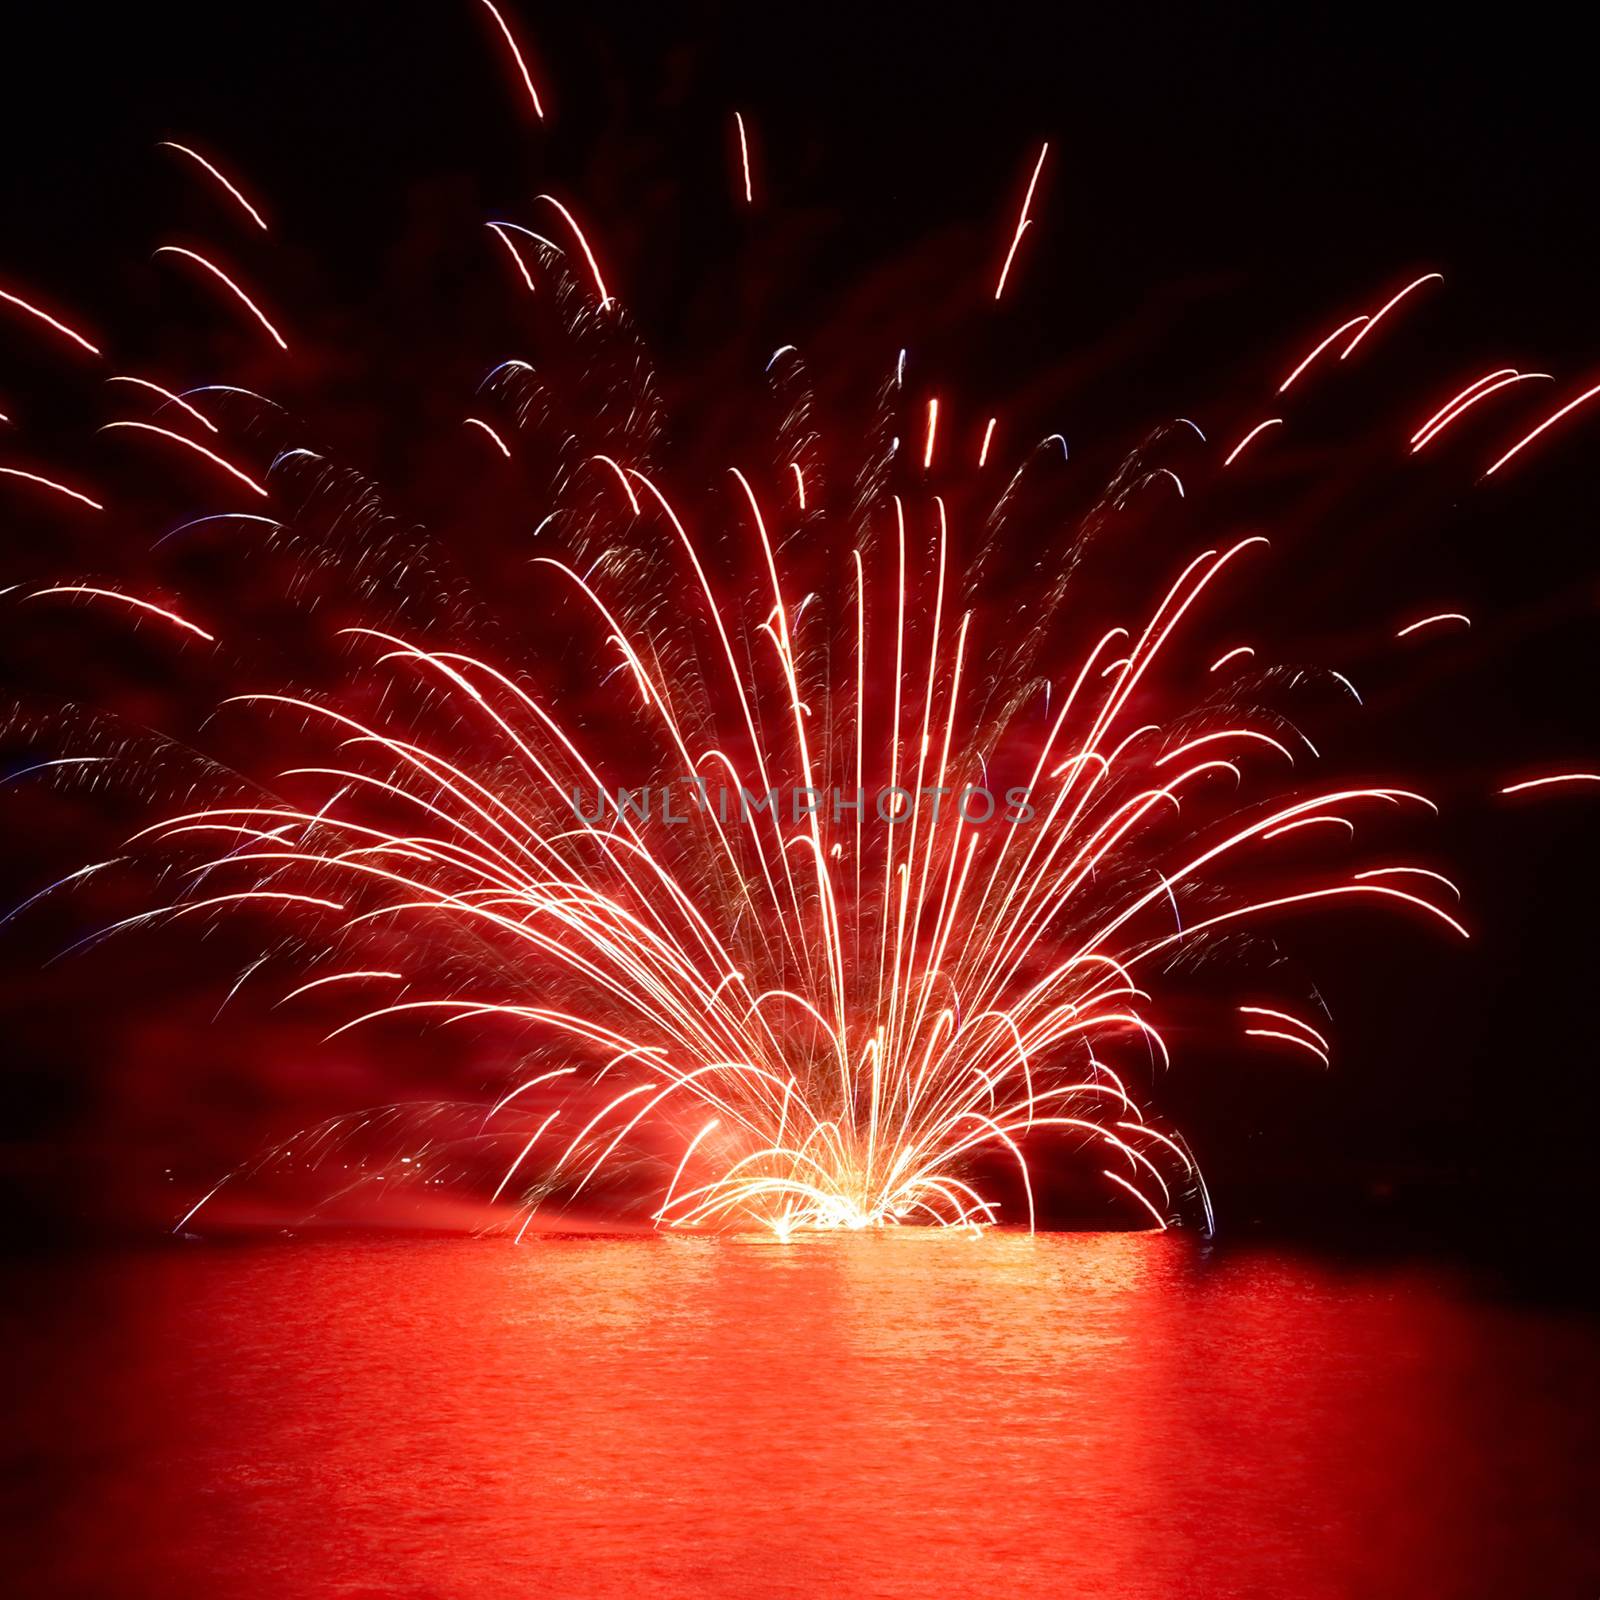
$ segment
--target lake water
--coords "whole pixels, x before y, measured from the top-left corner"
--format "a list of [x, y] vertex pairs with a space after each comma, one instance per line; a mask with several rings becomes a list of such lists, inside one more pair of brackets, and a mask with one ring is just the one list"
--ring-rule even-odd
[[1189, 1239], [1146, 1234], [943, 1237], [910, 1233], [792, 1240], [552, 1239], [529, 1244], [401, 1239], [185, 1247], [35, 1263], [19, 1270], [8, 1376], [21, 1385], [3, 1451], [13, 1527], [4, 1570], [15, 1595], [357, 1597], [1011, 1597], [1556, 1597], [1600, 1595], [1599, 1344], [1588, 1321], [1484, 1300], [1436, 1270], [1344, 1266], [1268, 1250], [1210, 1258]]

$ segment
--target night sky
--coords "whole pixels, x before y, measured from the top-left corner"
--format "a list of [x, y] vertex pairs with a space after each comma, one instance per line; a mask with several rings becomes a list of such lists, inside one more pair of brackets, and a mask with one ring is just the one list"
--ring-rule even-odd
[[[507, 515], [476, 486], [456, 429], [464, 396], [500, 345], [504, 269], [481, 225], [550, 187], [580, 199], [609, 271], [653, 351], [688, 456], [708, 481], [735, 442], [768, 353], [790, 339], [805, 348], [826, 411], [857, 416], [901, 348], [952, 397], [952, 429], [1003, 408], [1016, 439], [1061, 428], [1091, 481], [1164, 417], [1196, 415], [1223, 437], [1265, 414], [1291, 361], [1340, 319], [1428, 269], [1446, 277], [1355, 377], [1308, 404], [1289, 464], [1325, 466], [1319, 491], [1275, 499], [1272, 472], [1210, 514], [1287, 537], [1286, 555], [1249, 602], [1257, 633], [1347, 669], [1369, 692], [1369, 714], [1325, 724], [1355, 768], [1417, 780], [1446, 807], [1424, 855], [1463, 883], [1471, 945], [1358, 912], [1282, 930], [1338, 1018], [1334, 1071], [1227, 1053], [1199, 1038], [1159, 1098], [1203, 1155], [1225, 1228], [1291, 1231], [1345, 1221], [1364, 1234], [1549, 1239], [1586, 1210], [1597, 1099], [1592, 1074], [1598, 802], [1580, 793], [1509, 805], [1494, 791], [1524, 774], [1596, 764], [1596, 412], [1489, 485], [1477, 476], [1543, 394], [1412, 468], [1400, 441], [1461, 382], [1502, 362], [1556, 374], [1559, 398], [1600, 377], [1590, 69], [1555, 10], [1503, 18], [1306, 7], [1209, 14], [1204, 7], [520, 7], [518, 24], [551, 116], [534, 124], [487, 20], [472, 3], [32, 9], [9, 20], [0, 74], [0, 286], [36, 291], [115, 343], [123, 367], [184, 377], [259, 361], [151, 251], [159, 243], [215, 239], [266, 285], [298, 348], [270, 387], [382, 481], [406, 514], [448, 533], [468, 571], [497, 584]], [[8, 1059], [0, 1175], [16, 1235], [161, 1223], [169, 1165], [197, 1179], [248, 1154], [247, 1131], [287, 1127], [308, 1082], [327, 1105], [377, 1090], [381, 1063], [316, 1058], [316, 1029], [252, 1012], [210, 1023], [227, 982], [228, 949], [193, 956], [182, 939], [41, 965], [86, 928], [82, 902], [16, 920], [0, 932]], [[90, 385], [62, 383], [57, 354], [11, 320], [0, 321], [0, 457], [132, 488], [157, 532], [186, 509], [128, 456], [86, 439]], [[121, 693], [133, 714], [198, 714], [171, 681], [137, 696], [132, 678], [162, 669], [102, 628], [50, 635], [85, 647], [61, 661], [28, 629], [8, 640], [2, 664], [16, 694]], [[96, 851], [92, 806], [13, 783], [0, 792], [5, 907]], [[72, 519], [5, 497], [6, 582], [89, 563]], [[215, 151], [263, 203], [275, 230], [270, 257], [156, 141], [167, 137]], [[993, 277], [1041, 139], [1052, 149], [1003, 312], [990, 311]], [[1459, 607], [1475, 629], [1408, 653], [1391, 647], [1400, 621]], [[734, 206], [733, 109], [751, 124], [757, 207]]]

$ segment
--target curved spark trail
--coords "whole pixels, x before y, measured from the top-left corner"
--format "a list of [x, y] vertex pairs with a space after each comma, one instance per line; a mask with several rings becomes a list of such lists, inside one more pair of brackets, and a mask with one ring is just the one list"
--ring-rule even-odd
[[1255, 654], [1254, 648], [1247, 645], [1241, 645], [1232, 648], [1216, 659], [1208, 668], [1209, 672], [1214, 673], [1231, 661], [1253, 658]]
[[183, 257], [196, 263], [221, 283], [252, 315], [265, 330], [281, 350], [287, 351], [288, 345], [278, 330], [252, 298], [224, 271], [203, 255], [184, 246], [159, 246], [155, 254], [171, 254]]
[[1231, 466], [1253, 440], [1269, 428], [1282, 425], [1284, 418], [1267, 418], [1253, 427], [1241, 438], [1224, 460], [1223, 466]]
[[1445, 623], [1458, 622], [1469, 628], [1472, 620], [1463, 613], [1456, 612], [1434, 613], [1419, 619], [1397, 630], [1395, 638], [1405, 638], [1427, 628]]
[[1526, 447], [1569, 414], [1591, 401], [1596, 395], [1600, 395], [1600, 383], [1591, 387], [1558, 409], [1522, 438], [1486, 469], [1485, 477], [1492, 475], [1518, 454]]
[[116, 375], [106, 380], [108, 384], [120, 383], [143, 388], [161, 396], [166, 402], [176, 405], [213, 434], [219, 431], [216, 425], [182, 396], [152, 381], [134, 376]]
[[116, 429], [131, 429], [155, 434], [168, 439], [211, 461], [263, 498], [269, 497], [267, 490], [243, 471], [210, 449], [173, 431], [152, 424], [131, 420], [118, 420], [104, 425], [101, 431], [110, 431]]
[[1535, 380], [1553, 381], [1551, 373], [1522, 373], [1512, 369], [1501, 369], [1476, 380], [1431, 417], [1412, 437], [1413, 453], [1419, 451], [1469, 410], [1491, 395], [1523, 382]]
[[1003, 262], [994, 293], [994, 300], [1000, 300], [1024, 234], [1031, 225], [1030, 212], [1035, 192], [1050, 145], [1046, 142], [1042, 145], [1032, 172], [1013, 236]]
[[1404, 300], [1426, 283], [1444, 280], [1439, 272], [1429, 272], [1413, 280], [1395, 294], [1364, 322], [1340, 354], [1340, 361], [1347, 360], [1382, 321]]
[[48, 326], [92, 355], [100, 356], [101, 351], [83, 335], [72, 327], [19, 296], [0, 288], [0, 301], [15, 307]]
[[1554, 774], [1522, 781], [1503, 788], [1500, 793], [1509, 795], [1557, 785], [1572, 784], [1600, 784], [1600, 774], [1584, 772]]
[[97, 511], [104, 511], [104, 505], [82, 492], [49, 478], [20, 469], [8, 467], [0, 467], [0, 475], [26, 481], [43, 487], [57, 494], [73, 499]]
[[562, 216], [578, 243], [592, 274], [602, 307], [611, 303], [611, 299], [594, 253], [586, 235], [571, 211], [562, 201], [549, 194], [541, 194], [537, 198], [553, 206]]
[[[169, 740], [169, 798], [121, 848], [42, 892], [141, 869], [159, 886], [137, 911], [79, 941], [231, 919], [266, 933], [246, 976], [330, 1039], [474, 1041], [477, 1085], [467, 1102], [355, 1112], [306, 1131], [209, 1188], [178, 1223], [291, 1162], [378, 1182], [460, 1184], [514, 1237], [576, 1203], [640, 1216], [659, 1229], [843, 1229], [1034, 1222], [1033, 1173], [1070, 1160], [1129, 1224], [1212, 1223], [1200, 1166], [1155, 1104], [1188, 1032], [1169, 1025], [1203, 964], [1208, 1005], [1292, 916], [1383, 912], [1466, 938], [1455, 885], [1387, 840], [1378, 865], [1362, 856], [1372, 821], [1425, 823], [1435, 805], [1414, 788], [1324, 777], [1296, 695], [1314, 682], [1352, 716], [1342, 673], [1275, 662], [1261, 622], [1229, 609], [1278, 555], [1214, 497], [1248, 483], [1271, 394], [1360, 380], [1367, 337], [1435, 272], [1340, 325], [1215, 427], [1167, 418], [1084, 503], [1043, 502], [1082, 470], [1046, 420], [1024, 435], [1021, 400], [992, 403], [1018, 443], [1008, 464], [956, 371], [907, 386], [906, 352], [877, 351], [873, 424], [850, 450], [835, 449], [795, 344], [751, 372], [780, 402], [769, 434], [731, 444], [712, 463], [673, 455], [659, 381], [571, 208], [545, 193], [578, 248], [565, 250], [515, 221], [490, 221], [532, 302], [489, 248], [493, 279], [534, 323], [489, 348], [482, 380], [428, 413], [487, 436], [459, 470], [496, 510], [515, 495], [515, 594], [477, 593], [443, 540], [413, 529], [275, 398], [220, 381], [178, 391], [119, 375], [205, 428], [216, 449], [154, 422], [110, 421], [206, 458], [227, 501], [180, 512], [186, 573], [253, 559], [249, 578], [199, 608], [238, 652], [204, 652], [206, 718], [255, 764], [242, 773]], [[1224, 994], [1216, 1037], [1330, 1060], [1302, 986], [1245, 1006]], [[154, 618], [212, 644], [218, 637], [177, 610], [103, 583], [36, 580], [7, 592], [98, 601], [119, 625]], [[1079, 568], [1108, 524], [1113, 558], [1149, 585], [1115, 617], [1078, 603]], [[1419, 376], [1414, 449], [1522, 372], [1505, 367], [1452, 394]], [[276, 601], [294, 640], [313, 634], [337, 664], [283, 686], [261, 618]], [[18, 772], [103, 783], [109, 756], [50, 750]], [[1000, 299], [1031, 217], [1049, 144], [1040, 147], [995, 285]], [[286, 351], [287, 341], [235, 281], [197, 250], [162, 246], [205, 269]], [[505, 16], [486, 0], [536, 115], [542, 103]], [[0, 299], [96, 355], [69, 325], [3, 290]], [[1595, 393], [1570, 401], [1500, 456], [1490, 474]], [[3, 466], [0, 473], [104, 510], [55, 479]], [[1139, 519], [1183, 537], [1181, 553], [1136, 542]], [[1600, 781], [1574, 771], [1512, 783], [1503, 793]], [[239, 484], [273, 500], [273, 518], [231, 510]], [[744, 202], [753, 202], [746, 124], [736, 111]], [[172, 144], [217, 179], [264, 229], [260, 215], [203, 156]], [[397, 1159], [364, 1167], [365, 1141], [393, 1138]], [[1468, 619], [1453, 611], [1420, 618], [1397, 635]], [[1019, 575], [992, 554], [1008, 540], [1024, 561]]]
[[194, 634], [207, 642], [215, 643], [215, 636], [172, 610], [134, 596], [107, 589], [81, 585], [58, 585], [36, 591], [24, 598], [36, 599], [54, 595], [77, 595], [110, 600], [156, 616]]
[[544, 120], [544, 112], [541, 100], [521, 49], [509, 25], [500, 11], [490, 0], [479, 0], [483, 7], [488, 11], [502, 36], [535, 113], [540, 120]]
[[982, 469], [987, 463], [990, 450], [998, 418], [990, 417], [985, 427], [979, 452], [977, 464]]
[[740, 156], [743, 194], [746, 205], [753, 204], [753, 193], [749, 144], [745, 121], [741, 112], [734, 112]]
[[259, 210], [250, 202], [233, 181], [228, 178], [215, 164], [188, 146], [170, 140], [160, 142], [158, 147], [170, 149], [180, 153], [199, 166], [220, 185], [261, 230], [268, 231], [268, 225]]
[[505, 458], [510, 459], [512, 453], [502, 437], [490, 424], [481, 419], [474, 416], [470, 416], [464, 419], [463, 425], [475, 427], [483, 432], [495, 445]]
[[1279, 388], [1279, 393], [1285, 393], [1302, 375], [1313, 362], [1345, 333], [1371, 320], [1366, 314], [1360, 314], [1342, 323], [1315, 345], [1291, 371]]

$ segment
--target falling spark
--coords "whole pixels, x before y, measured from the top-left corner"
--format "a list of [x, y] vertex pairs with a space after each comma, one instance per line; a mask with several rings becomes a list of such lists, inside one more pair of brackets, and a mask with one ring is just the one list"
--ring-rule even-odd
[[100, 350], [79, 332], [28, 301], [4, 289], [0, 289], [0, 300], [17, 307], [36, 319], [44, 323], [78, 345], [90, 354], [100, 356]]
[[199, 165], [230, 195], [260, 229], [267, 232], [268, 226], [258, 209], [251, 203], [234, 183], [208, 159], [188, 146], [169, 140], [159, 142], [158, 148], [168, 148], [180, 153]]
[[207, 447], [180, 434], [153, 424], [129, 420], [120, 420], [104, 425], [101, 431], [109, 431], [117, 429], [129, 429], [155, 434], [173, 441], [206, 458], [229, 473], [264, 499], [270, 496], [268, 490], [243, 471]]
[[1540, 380], [1553, 381], [1552, 375], [1545, 373], [1523, 373], [1513, 371], [1504, 375], [1497, 373], [1492, 375], [1495, 381], [1478, 380], [1482, 387], [1476, 384], [1455, 400], [1413, 436], [1412, 454], [1419, 451], [1469, 410], [1491, 395], [1522, 382]]
[[507, 225], [496, 221], [485, 224], [496, 236], [510, 255], [525, 285], [530, 292], [536, 292], [536, 286], [526, 263], [507, 230]]
[[554, 196], [547, 194], [542, 194], [536, 197], [547, 202], [556, 208], [568, 225], [582, 250], [594, 280], [602, 308], [609, 304], [611, 300], [595, 256], [583, 231], [569, 208]]
[[479, 429], [490, 438], [505, 458], [510, 459], [512, 452], [498, 432], [489, 424], [481, 419], [474, 416], [470, 416], [464, 419], [464, 425], [474, 426]]
[[209, 643], [215, 643], [215, 636], [177, 613], [151, 602], [113, 590], [81, 585], [57, 585], [33, 592], [25, 598], [35, 599], [56, 595], [81, 595], [115, 601], [156, 616], [192, 633]]
[[1457, 900], [1461, 899], [1461, 890], [1450, 878], [1430, 869], [1407, 865], [1397, 865], [1370, 869], [1353, 876], [1358, 881], [1390, 875], [1413, 876], [1426, 877], [1449, 889]]
[[1214, 661], [1208, 671], [1214, 673], [1230, 661], [1243, 657], [1253, 657], [1255, 653], [1254, 648], [1247, 645], [1240, 645], [1228, 651]]
[[1281, 1030], [1262, 1028], [1247, 1028], [1243, 1030], [1246, 1036], [1270, 1039], [1295, 1046], [1311, 1054], [1320, 1060], [1324, 1066], [1332, 1065], [1329, 1053], [1306, 1038], [1296, 1034]]
[[1436, 624], [1453, 621], [1459, 622], [1470, 628], [1471, 622], [1469, 617], [1461, 613], [1439, 613], [1424, 617], [1398, 630], [1395, 637], [1404, 638], [1422, 629]]
[[1315, 1028], [1301, 1018], [1277, 1009], [1263, 1006], [1242, 1005], [1238, 1008], [1241, 1015], [1268, 1018], [1302, 1031], [1308, 1035], [1326, 1051], [1331, 1049], [1328, 1039]]
[[1166, 1232], [1167, 1224], [1165, 1219], [1144, 1193], [1127, 1180], [1108, 1169], [1104, 1169], [1102, 1175], [1123, 1188], [1136, 1199], [1151, 1216], [1159, 1229]]
[[221, 282], [251, 313], [271, 337], [281, 350], [288, 351], [287, 343], [260, 308], [230, 276], [203, 255], [184, 247], [174, 246], [159, 246], [155, 254], [169, 253], [184, 257], [195, 262]]
[[218, 432], [217, 427], [201, 412], [181, 396], [166, 388], [149, 380], [132, 376], [118, 375], [107, 379], [107, 383], [120, 383], [142, 387], [160, 395], [166, 401], [179, 407], [214, 434]]
[[924, 471], [931, 468], [935, 444], [939, 410], [939, 403], [936, 397], [929, 400], [927, 410], [926, 438], [923, 462]]
[[279, 1004], [284, 1003], [329, 984], [361, 980], [402, 980], [403, 973], [385, 970], [355, 970], [324, 975], [304, 983], [283, 996]]
[[1600, 393], [1600, 384], [1597, 384], [1560, 408], [1537, 426], [1497, 459], [1485, 472], [1484, 477], [1490, 476], [1553, 425]]
[[1033, 170], [1018, 219], [1015, 231], [1001, 269], [993, 298], [998, 302], [1001, 297], [1016, 254], [1025, 231], [1031, 225], [1030, 210], [1036, 187], [1050, 145], [1046, 141], [1042, 146]]
[[747, 204], [753, 203], [753, 194], [749, 150], [745, 123], [742, 114], [736, 111], [735, 117], [741, 160], [744, 198]]
[[1290, 387], [1322, 353], [1343, 334], [1369, 320], [1365, 313], [1346, 320], [1322, 339], [1294, 368], [1279, 387], [1279, 394], [1286, 392]]
[[[66, 885], [79, 882], [118, 863], [117, 858], [80, 867], [32, 894], [0, 918], [0, 928], [10, 923], [33, 906]], [[85, 764], [97, 764], [109, 758], [89, 757], [68, 758], [40, 764], [41, 768]]]
[[1399, 291], [1365, 322], [1341, 353], [1341, 361], [1348, 359], [1385, 316], [1416, 289], [1431, 281], [1443, 281], [1441, 273], [1430, 272], [1415, 279]]
[[1504, 795], [1508, 795], [1556, 785], [1575, 783], [1583, 784], [1590, 783], [1600, 784], [1600, 774], [1584, 772], [1570, 772], [1549, 775], [1518, 782], [1504, 788], [1499, 792]]
[[480, 0], [492, 17], [504, 39], [536, 115], [540, 120], [544, 119], [543, 107], [522, 52], [513, 33], [499, 9], [491, 0]]
[[634, 516], [640, 515], [640, 503], [631, 483], [628, 474], [611, 456], [597, 453], [592, 459], [607, 467], [615, 476], [626, 497]]
[[1282, 425], [1284, 419], [1277, 417], [1267, 419], [1257, 424], [1242, 437], [1222, 463], [1224, 467], [1230, 466], [1253, 440], [1266, 429], [1273, 426]]
[[1353, 823], [1347, 818], [1335, 815], [1313, 815], [1297, 819], [1262, 834], [1263, 841], [1269, 841], [1286, 834], [1310, 827], [1319, 826], [1337, 826], [1346, 829], [1353, 838], [1356, 830]]
[[0, 474], [28, 481], [78, 501], [97, 511], [104, 511], [104, 506], [87, 495], [51, 479], [19, 469], [7, 467], [0, 467]]
[[987, 460], [997, 421], [996, 417], [990, 417], [985, 428], [978, 458], [978, 465], [980, 469], [986, 465]]
[[232, 521], [245, 522], [279, 529], [283, 525], [274, 518], [239, 512], [226, 512], [210, 514], [192, 519], [174, 528], [157, 540], [151, 548], [156, 548], [177, 535], [191, 528], [216, 521]]
[[1485, 385], [1499, 379], [1516, 375], [1516, 368], [1501, 368], [1484, 374], [1459, 391], [1432, 415], [1410, 438], [1414, 446], [1426, 441], [1436, 427], [1448, 418], [1459, 404], [1475, 394]]

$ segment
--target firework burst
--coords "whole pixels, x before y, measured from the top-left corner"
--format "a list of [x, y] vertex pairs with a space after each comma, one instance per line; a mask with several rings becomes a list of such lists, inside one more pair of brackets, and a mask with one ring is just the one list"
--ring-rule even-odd
[[[13, 588], [9, 602], [105, 608], [237, 678], [214, 725], [264, 724], [263, 747], [298, 746], [292, 764], [250, 775], [78, 714], [15, 721], [53, 749], [27, 770], [100, 785], [109, 766], [176, 797], [107, 860], [50, 886], [70, 889], [114, 867], [153, 862], [162, 894], [89, 938], [241, 916], [268, 941], [240, 978], [283, 975], [281, 1005], [341, 1005], [335, 1033], [424, 1025], [445, 1049], [464, 1026], [503, 1041], [504, 1073], [471, 1103], [362, 1112], [315, 1127], [223, 1181], [240, 1184], [291, 1161], [370, 1181], [474, 1184], [511, 1231], [600, 1195], [664, 1228], [842, 1228], [1035, 1220], [1030, 1165], [1078, 1160], [1135, 1221], [1213, 1225], [1205, 1184], [1187, 1142], [1154, 1108], [1172, 1058], [1162, 996], [1178, 967], [1230, 956], [1247, 930], [1300, 910], [1352, 902], [1411, 915], [1465, 938], [1452, 883], [1424, 864], [1311, 850], [1312, 840], [1354, 838], [1373, 817], [1432, 813], [1433, 801], [1407, 784], [1311, 783], [1321, 755], [1287, 702], [1310, 684], [1356, 699], [1340, 674], [1272, 663], [1222, 631], [1239, 574], [1273, 557], [1259, 533], [1199, 541], [1126, 623], [1089, 624], [1066, 605], [1082, 563], [1110, 527], [1160, 494], [1203, 522], [1205, 497], [1293, 432], [1288, 406], [1437, 288], [1437, 272], [1404, 283], [1288, 361], [1270, 414], [1215, 439], [1177, 418], [1133, 449], [1088, 510], [1036, 532], [1067, 448], [1054, 434], [1004, 467], [994, 416], [967, 447], [937, 395], [911, 395], [904, 353], [890, 363], [855, 471], [838, 483], [800, 349], [785, 345], [765, 367], [780, 419], [763, 452], [692, 495], [679, 487], [657, 381], [574, 202], [541, 194], [524, 221], [490, 220], [498, 263], [546, 318], [539, 360], [507, 359], [489, 370], [460, 420], [486, 457], [520, 472], [541, 618], [529, 644], [461, 585], [440, 545], [389, 517], [378, 494], [256, 389], [113, 374], [110, 394], [149, 409], [105, 424], [132, 447], [238, 495], [166, 536], [253, 538], [295, 617], [338, 643], [339, 680], [307, 690], [269, 681], [222, 615], [193, 615], [181, 597], [75, 576]], [[280, 352], [294, 343], [264, 296], [202, 251], [172, 245], [157, 255]], [[1327, 1063], [1327, 1018], [1250, 993], [1227, 1009], [1237, 1037]], [[1457, 391], [1411, 435], [1414, 452], [1546, 377], [1502, 368]], [[1049, 150], [1040, 148], [991, 292], [997, 301], [1020, 270]], [[81, 358], [101, 349], [35, 297], [5, 289], [4, 308]], [[7, 464], [13, 490], [103, 513], [94, 488]], [[262, 232], [268, 225], [224, 163], [167, 144]], [[1491, 473], [1597, 392], [1589, 389], [1493, 451]], [[506, 17], [489, 6], [535, 112], [545, 111]], [[738, 113], [738, 194], [751, 201], [751, 131]], [[1002, 553], [1028, 541], [1027, 582], [1005, 584]], [[378, 1163], [346, 1158], [377, 1137], [408, 1153]], [[1470, 625], [1441, 610], [1398, 632]]]

